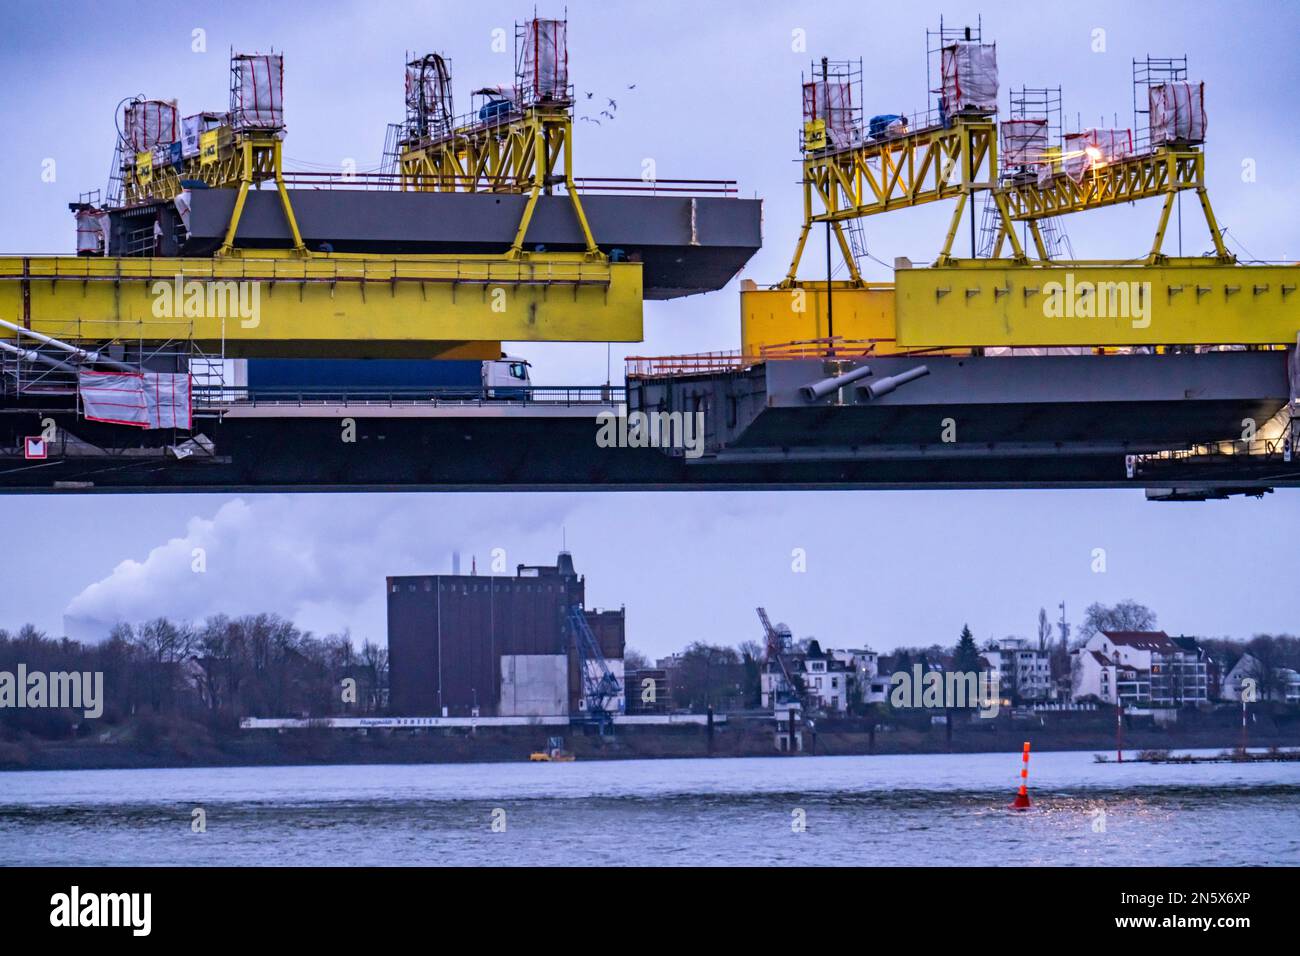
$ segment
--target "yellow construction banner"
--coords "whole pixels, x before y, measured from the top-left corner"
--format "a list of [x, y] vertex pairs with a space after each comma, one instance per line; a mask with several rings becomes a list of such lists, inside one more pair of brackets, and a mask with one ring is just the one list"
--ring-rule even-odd
[[200, 165], [208, 165], [217, 161], [219, 152], [219, 129], [214, 129], [200, 134]]
[[139, 184], [146, 185], [152, 181], [152, 153], [148, 151], [136, 153], [136, 179]]

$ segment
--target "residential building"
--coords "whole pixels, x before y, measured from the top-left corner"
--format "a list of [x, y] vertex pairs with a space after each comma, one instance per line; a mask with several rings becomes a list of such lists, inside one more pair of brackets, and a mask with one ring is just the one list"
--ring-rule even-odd
[[868, 648], [828, 650], [829, 655], [844, 664], [849, 682], [850, 705], [855, 698], [863, 704], [883, 703], [887, 700], [890, 684], [888, 675], [880, 674], [880, 657], [878, 653]]
[[1300, 673], [1290, 668], [1274, 668], [1273, 680], [1265, 680], [1265, 669], [1258, 659], [1249, 653], [1244, 653], [1224, 679], [1222, 694], [1224, 700], [1241, 701], [1243, 680], [1252, 679], [1256, 682], [1256, 700], [1283, 701], [1290, 704], [1300, 703]]
[[1137, 632], [1102, 631], [1092, 636], [1083, 648], [1072, 652], [1073, 695], [1076, 700], [1090, 695], [1113, 705], [1119, 699], [1125, 706], [1162, 708], [1175, 708], [1209, 701], [1209, 657], [1193, 638], [1172, 638], [1163, 631]]
[[809, 639], [803, 659], [804, 672], [803, 679], [809, 700], [819, 709], [833, 713], [847, 713], [849, 698], [849, 685], [854, 673], [843, 660], [823, 651], [816, 640]]
[[802, 682], [805, 703], [810, 707], [830, 713], [847, 713], [856, 692], [865, 703], [882, 702], [887, 698], [888, 679], [879, 676], [879, 655], [870, 649], [823, 650], [816, 639], [809, 639], [792, 643], [789, 653], [781, 655], [781, 660], [765, 660], [760, 676], [761, 707], [770, 708], [797, 695], [786, 676], [796, 683]]
[[1113, 707], [1117, 702], [1128, 708], [1146, 708], [1151, 706], [1149, 674], [1130, 665], [1122, 664], [1116, 657], [1110, 657], [1098, 650], [1091, 650], [1086, 647], [1072, 652], [1072, 698], [1077, 701], [1092, 697]]
[[997, 646], [983, 651], [982, 656], [990, 669], [995, 669], [999, 675], [1001, 696], [1016, 703], [1047, 700], [1053, 697], [1055, 689], [1051, 676], [1050, 651], [1032, 646], [1028, 639], [1009, 637], [997, 642]]

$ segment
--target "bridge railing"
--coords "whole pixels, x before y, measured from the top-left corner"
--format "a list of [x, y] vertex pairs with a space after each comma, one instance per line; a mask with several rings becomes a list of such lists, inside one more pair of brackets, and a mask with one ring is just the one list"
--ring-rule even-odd
[[612, 385], [580, 386], [500, 386], [489, 389], [452, 386], [416, 388], [334, 388], [326, 387], [304, 388], [262, 387], [216, 385], [194, 388], [192, 402], [195, 410], [223, 410], [235, 407], [255, 407], [278, 406], [303, 407], [330, 405], [369, 407], [472, 406], [585, 406], [600, 407], [624, 403], [625, 387]]
[[[636, 177], [574, 177], [578, 193], [608, 193], [642, 195], [679, 195], [733, 198], [738, 196], [738, 182], [733, 180], [693, 179], [656, 179], [646, 180]], [[355, 190], [402, 190], [403, 178], [401, 173], [300, 170], [286, 170], [283, 175], [286, 185], [294, 189]], [[436, 176], [437, 181], [446, 185], [448, 191], [488, 191], [482, 177], [449, 173]], [[502, 191], [520, 192], [532, 185], [524, 180], [501, 182]]]
[[866, 357], [872, 353], [878, 340], [854, 340], [835, 337], [779, 343], [763, 346], [757, 354], [744, 353], [740, 349], [665, 356], [630, 356], [625, 359], [625, 371], [628, 378], [676, 376], [744, 370], [765, 362], [801, 358], [846, 359]]

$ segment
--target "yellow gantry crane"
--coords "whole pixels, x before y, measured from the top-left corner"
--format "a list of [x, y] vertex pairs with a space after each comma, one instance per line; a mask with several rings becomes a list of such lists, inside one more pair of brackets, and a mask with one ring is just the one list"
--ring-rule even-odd
[[[997, 188], [997, 126], [987, 115], [972, 113], [954, 117], [949, 124], [907, 131], [870, 141], [837, 147], [828, 132], [826, 117], [806, 122], [802, 170], [804, 220], [784, 285], [793, 288], [808, 236], [815, 224], [830, 224], [854, 284], [863, 282], [842, 226], [846, 221], [955, 198], [956, 202], [938, 261], [944, 264], [952, 260], [951, 250], [963, 215], [978, 191], [988, 191], [1005, 216], [1010, 216], [1006, 197]], [[1025, 257], [1015, 234], [1008, 234], [1016, 258]]]
[[527, 194], [528, 199], [507, 255], [520, 257], [538, 199], [560, 185], [565, 188], [584, 239], [587, 259], [602, 259], [581, 203], [573, 173], [573, 94], [562, 55], [567, 27], [563, 21], [532, 20], [518, 29], [516, 87], [509, 91], [487, 88], [477, 91], [478, 107], [466, 116], [456, 117], [452, 104], [449, 61], [435, 53], [410, 62], [407, 67], [408, 115], [397, 162], [402, 190], [441, 192], [480, 192]]
[[[805, 83], [802, 152], [804, 218], [789, 270], [781, 284], [766, 290], [747, 282], [742, 291], [742, 353], [757, 356], [784, 342], [835, 340], [883, 354], [992, 347], [1119, 346], [1293, 346], [1297, 344], [1300, 266], [1239, 263], [1226, 247], [1205, 182], [1203, 84], [1186, 82], [1185, 58], [1160, 62], [1179, 65], [1153, 76], [1150, 59], [1134, 66], [1135, 112], [1147, 118], [1146, 140], [1133, 149], [1132, 131], [1082, 131], [1065, 136], [1066, 148], [1043, 141], [1016, 174], [999, 176], [996, 51], [973, 30], [947, 31], [940, 27], [935, 48], [940, 64], [939, 107], [923, 117], [885, 115], [863, 122], [860, 80], [851, 63], [822, 61]], [[928, 267], [896, 259], [893, 283], [864, 282], [847, 228], [851, 221], [943, 200], [956, 202], [939, 254]], [[1153, 198], [1162, 200], [1151, 244], [1141, 256], [1128, 259], [1053, 259], [1040, 227], [1044, 220]], [[1214, 250], [1209, 256], [1169, 256], [1163, 248], [1172, 213], [1184, 192], [1196, 195]], [[810, 233], [816, 224], [825, 224], [837, 243], [848, 272], [846, 280], [800, 280], [797, 273]], [[972, 215], [979, 192], [984, 192], [995, 226], [991, 258], [956, 258], [952, 250], [962, 215]], [[1032, 257], [1016, 233], [1022, 223], [1036, 257]]]
[[[187, 189], [237, 189], [222, 245], [212, 257], [86, 254], [76, 256], [0, 257], [0, 312], [29, 329], [70, 342], [184, 342], [229, 356], [304, 355], [496, 358], [502, 341], [638, 341], [642, 339], [642, 264], [609, 261], [595, 243], [573, 180], [572, 88], [568, 83], [565, 21], [534, 19], [517, 26], [516, 85], [486, 97], [482, 109], [458, 120], [450, 112], [450, 75], [444, 74], [447, 111], [440, 122], [429, 121], [432, 55], [414, 80], [424, 122], [409, 126], [400, 158], [400, 188], [527, 194], [523, 215], [508, 250], [497, 254], [370, 254], [307, 249], [283, 173], [282, 55], [232, 54], [229, 112], [197, 114], [181, 122], [175, 102], [136, 98], [128, 104], [119, 133], [121, 210], [138, 211], [147, 228], [151, 211], [164, 203], [184, 203]], [[582, 252], [530, 251], [523, 247], [538, 199], [561, 185], [566, 189], [586, 243]], [[243, 248], [235, 242], [249, 192], [266, 184], [276, 189], [291, 240], [288, 249]], [[257, 316], [246, 315], [236, 295], [251, 286], [257, 291]], [[412, 104], [412, 74], [408, 66], [407, 108]]]

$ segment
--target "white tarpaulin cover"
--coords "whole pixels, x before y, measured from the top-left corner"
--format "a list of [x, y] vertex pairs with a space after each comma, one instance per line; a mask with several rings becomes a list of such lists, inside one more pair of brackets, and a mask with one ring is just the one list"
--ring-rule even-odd
[[177, 194], [173, 201], [187, 234], [189, 233], [190, 225], [191, 194], [189, 190], [183, 190]]
[[283, 57], [279, 54], [239, 54], [234, 57], [233, 64], [237, 80], [232, 90], [230, 109], [232, 126], [237, 129], [281, 129], [284, 125], [283, 98]]
[[182, 156], [187, 159], [198, 156], [201, 148], [201, 137], [203, 133], [219, 127], [225, 119], [221, 113], [205, 112], [182, 118], [181, 129]]
[[191, 425], [191, 381], [188, 373], [79, 371], [78, 385], [84, 416], [89, 419], [150, 429], [167, 428], [189, 429]]
[[198, 155], [200, 148], [200, 137], [203, 130], [203, 118], [202, 113], [194, 116], [185, 117], [182, 121], [182, 154], [184, 158], [191, 158]]
[[857, 145], [861, 140], [861, 132], [855, 122], [850, 83], [843, 79], [817, 80], [803, 84], [803, 109], [805, 122], [820, 120], [825, 123], [829, 145], [837, 149]]
[[1002, 162], [1004, 168], [1035, 165], [1042, 161], [1042, 156], [1048, 145], [1048, 134], [1047, 121], [1043, 119], [1020, 119], [1004, 121], [1001, 125], [1002, 147]]
[[563, 99], [567, 96], [568, 80], [566, 22], [555, 20], [533, 19], [526, 26], [517, 70], [522, 80], [521, 90], [526, 102], [550, 99]]
[[1079, 182], [1090, 169], [1107, 165], [1129, 156], [1133, 153], [1131, 129], [1087, 129], [1077, 133], [1066, 133], [1065, 140], [1064, 170], [1073, 181]]
[[1150, 127], [1150, 139], [1153, 146], [1172, 142], [1199, 143], [1204, 141], [1206, 132], [1206, 119], [1204, 107], [1204, 82], [1168, 82], [1149, 89]]
[[971, 41], [961, 41], [943, 48], [941, 53], [942, 93], [948, 115], [964, 109], [996, 111], [998, 94], [998, 75], [996, 57], [996, 44], [983, 44]]
[[123, 134], [132, 152], [150, 151], [156, 146], [169, 144], [178, 140], [178, 109], [175, 101], [143, 100], [128, 104], [125, 111]]
[[77, 255], [104, 255], [108, 248], [109, 214], [103, 211], [94, 209], [80, 209], [75, 212], [77, 239]]

